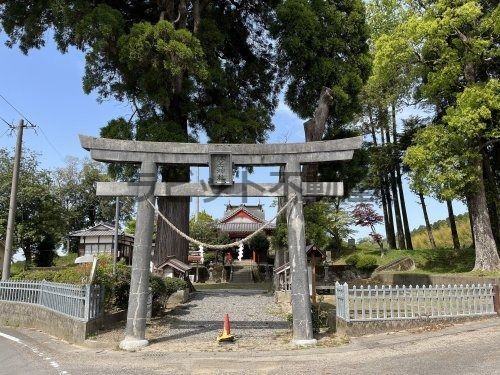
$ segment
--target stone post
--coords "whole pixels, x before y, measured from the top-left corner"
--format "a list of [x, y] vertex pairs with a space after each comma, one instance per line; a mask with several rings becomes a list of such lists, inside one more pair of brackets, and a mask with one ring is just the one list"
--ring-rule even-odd
[[287, 191], [287, 201], [294, 195], [296, 196], [295, 200], [291, 203], [287, 210], [288, 242], [289, 255], [290, 259], [291, 283], [291, 295], [293, 322], [293, 342], [297, 345], [315, 345], [316, 341], [313, 337], [311, 310], [311, 303], [309, 293], [307, 266], [307, 258], [305, 250], [305, 223], [303, 213], [303, 201], [301, 191], [301, 175], [300, 164], [296, 161], [292, 160], [286, 164], [285, 170], [286, 174]]
[[151, 162], [143, 162], [140, 171], [140, 195], [138, 198], [137, 221], [133, 253], [131, 281], [127, 316], [126, 331], [125, 339], [120, 342], [120, 348], [126, 350], [134, 350], [141, 347], [147, 346], [148, 342], [145, 338], [145, 334], [147, 314], [147, 302], [149, 291], [149, 281], [152, 241], [154, 220], [154, 209], [147, 201], [148, 198], [154, 205], [154, 188], [157, 177], [157, 167], [155, 163]]

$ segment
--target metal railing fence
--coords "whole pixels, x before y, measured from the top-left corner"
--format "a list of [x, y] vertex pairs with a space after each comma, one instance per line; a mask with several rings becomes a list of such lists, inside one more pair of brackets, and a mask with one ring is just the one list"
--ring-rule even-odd
[[48, 309], [70, 317], [85, 321], [89, 321], [100, 317], [103, 313], [104, 287], [97, 285], [78, 285], [58, 283], [43, 281], [10, 281], [0, 281], [0, 301], [27, 303], [42, 306]]
[[494, 289], [491, 284], [475, 285], [419, 286], [385, 286], [349, 287], [347, 283], [341, 284], [337, 282], [335, 286], [336, 296], [336, 312], [338, 317], [346, 321], [368, 321], [437, 318], [491, 315], [496, 314], [494, 306]]

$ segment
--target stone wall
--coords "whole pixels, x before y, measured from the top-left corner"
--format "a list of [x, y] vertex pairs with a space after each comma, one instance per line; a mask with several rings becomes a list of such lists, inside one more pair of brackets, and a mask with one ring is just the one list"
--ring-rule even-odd
[[92, 321], [86, 322], [58, 313], [41, 306], [31, 304], [15, 302], [0, 301], [0, 325], [19, 327], [34, 328], [72, 343], [82, 343], [88, 337], [104, 327], [117, 321], [125, 320], [126, 316], [126, 311], [121, 311], [114, 314], [106, 315]]
[[118, 322], [125, 321], [127, 316], [127, 310], [123, 310], [110, 313], [106, 313], [102, 316], [86, 323], [86, 336], [87, 338], [92, 335], [98, 333], [100, 330], [113, 325]]
[[416, 266], [414, 260], [410, 257], [405, 257], [398, 259], [382, 266], [377, 267], [373, 272], [372, 276], [383, 271], [407, 271], [414, 270]]
[[4, 325], [18, 327], [18, 326], [38, 329], [49, 334], [63, 339], [72, 343], [79, 343], [84, 341], [87, 335], [87, 323], [55, 312], [47, 309], [41, 306], [23, 303], [0, 301], [0, 325]]
[[375, 277], [373, 279], [376, 283], [380, 283], [386, 285], [433, 285], [450, 285], [482, 284], [486, 283], [487, 284], [500, 285], [500, 277], [481, 277], [453, 275], [437, 275], [401, 272], [381, 272], [373, 276]]
[[471, 316], [469, 317], [459, 317], [439, 318], [417, 319], [391, 320], [360, 322], [347, 322], [344, 320], [337, 317], [336, 322], [336, 333], [340, 335], [354, 336], [355, 337], [371, 334], [398, 331], [441, 324], [452, 324], [475, 320], [481, 320], [490, 318], [493, 316]]

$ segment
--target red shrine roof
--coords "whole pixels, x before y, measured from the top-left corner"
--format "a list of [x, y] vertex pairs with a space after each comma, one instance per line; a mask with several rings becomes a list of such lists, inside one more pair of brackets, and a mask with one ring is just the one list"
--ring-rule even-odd
[[228, 204], [225, 211], [224, 216], [220, 221], [222, 223], [233, 221], [238, 217], [242, 218], [246, 217], [253, 222], [263, 222], [265, 219], [265, 214], [262, 205], [245, 205], [233, 206]]
[[[265, 221], [265, 213], [261, 204], [255, 205], [245, 205], [233, 206], [229, 204], [226, 207], [226, 211], [223, 218], [219, 221], [218, 228], [227, 233], [250, 233], [259, 229]], [[266, 226], [266, 230], [271, 230], [275, 229], [275, 223], [271, 223]]]

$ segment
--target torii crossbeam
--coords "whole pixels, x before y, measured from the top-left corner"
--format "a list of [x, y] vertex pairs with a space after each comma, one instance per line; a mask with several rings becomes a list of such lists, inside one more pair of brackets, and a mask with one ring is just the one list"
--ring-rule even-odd
[[[90, 151], [92, 159], [99, 161], [140, 164], [140, 178], [138, 183], [115, 182], [97, 184], [97, 194], [107, 196], [134, 196], [139, 198], [132, 270], [125, 339], [119, 344], [122, 349], [131, 350], [148, 345], [145, 339], [146, 314], [154, 216], [154, 208], [146, 201], [157, 196], [211, 196], [230, 197], [235, 196], [274, 197], [283, 196], [289, 199], [296, 197], [287, 208], [288, 245], [291, 268], [291, 291], [293, 322], [293, 340], [298, 345], [312, 345], [316, 342], [313, 337], [307, 270], [303, 208], [303, 196], [343, 196], [343, 182], [325, 182], [319, 183], [301, 182], [301, 164], [352, 159], [354, 151], [362, 146], [362, 136], [337, 140], [290, 144], [211, 144], [151, 142], [105, 139], [80, 135], [81, 146]], [[210, 180], [208, 184], [157, 182], [158, 166], [166, 164], [209, 166]], [[233, 167], [254, 165], [285, 166], [285, 182], [273, 184], [239, 183], [232, 184]]]

